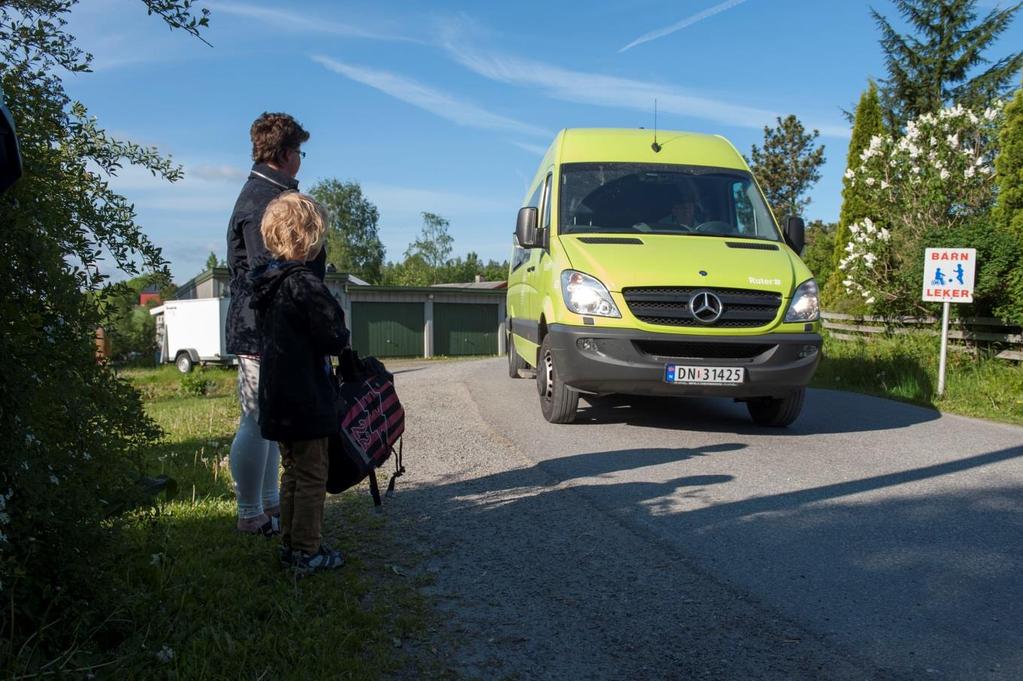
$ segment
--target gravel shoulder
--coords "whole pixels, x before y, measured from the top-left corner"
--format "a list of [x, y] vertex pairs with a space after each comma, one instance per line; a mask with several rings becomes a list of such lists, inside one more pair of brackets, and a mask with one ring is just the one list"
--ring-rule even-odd
[[[408, 474], [399, 481], [398, 494], [385, 503], [385, 511], [400, 539], [409, 541], [409, 554], [423, 557], [414, 571], [431, 584], [423, 588], [439, 614], [424, 640], [409, 643], [433, 674], [470, 679], [898, 679], [894, 671], [879, 668], [857, 653], [825, 640], [750, 595], [701, 570], [683, 548], [669, 543], [625, 516], [604, 511], [542, 461], [532, 458], [490, 422], [479, 405], [468, 377], [484, 368], [495, 377], [489, 400], [502, 400], [503, 359], [461, 362], [395, 364], [396, 383], [407, 412], [405, 457]], [[695, 489], [714, 480], [693, 480]]]

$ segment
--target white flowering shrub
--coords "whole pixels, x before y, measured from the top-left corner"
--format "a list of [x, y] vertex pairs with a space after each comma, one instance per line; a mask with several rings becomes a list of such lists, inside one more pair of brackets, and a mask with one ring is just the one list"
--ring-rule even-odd
[[911, 121], [902, 137], [874, 136], [860, 155], [859, 163], [846, 171], [846, 178], [875, 192], [877, 214], [850, 225], [851, 238], [840, 266], [846, 291], [861, 296], [875, 314], [887, 315], [925, 311], [925, 307], [919, 301], [924, 247], [981, 245], [960, 241], [975, 238], [977, 229], [988, 219], [996, 191], [993, 166], [1002, 108], [992, 107], [978, 113], [956, 105]]
[[887, 228], [876, 226], [870, 218], [866, 218], [850, 226], [850, 240], [846, 247], [846, 255], [840, 263], [840, 268], [844, 274], [842, 284], [847, 292], [861, 295], [867, 305], [873, 305], [876, 301], [878, 288], [876, 283], [879, 279], [886, 280], [890, 278], [888, 271], [893, 260], [890, 253], [891, 235]]

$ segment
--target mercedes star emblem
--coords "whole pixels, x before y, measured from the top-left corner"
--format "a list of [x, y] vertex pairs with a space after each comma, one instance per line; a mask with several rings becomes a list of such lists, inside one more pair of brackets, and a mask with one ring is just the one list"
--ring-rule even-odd
[[711, 324], [717, 321], [721, 316], [723, 312], [723, 305], [719, 297], [713, 293], [708, 291], [700, 291], [693, 296], [690, 301], [690, 306], [693, 316], [699, 321], [706, 324]]

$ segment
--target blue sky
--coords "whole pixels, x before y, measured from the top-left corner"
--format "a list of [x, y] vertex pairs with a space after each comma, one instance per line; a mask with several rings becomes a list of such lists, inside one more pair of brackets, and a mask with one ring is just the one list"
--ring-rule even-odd
[[[476, 251], [483, 259], [507, 259], [515, 214], [544, 149], [558, 130], [567, 127], [652, 127], [654, 97], [658, 98], [660, 128], [724, 134], [746, 155], [778, 115], [796, 114], [808, 128], [819, 128], [828, 160], [805, 217], [837, 220], [849, 130], [841, 110], [853, 108], [869, 77], [883, 77], [883, 62], [868, 4], [846, 0], [724, 0], [474, 3], [447, 0], [429, 3], [229, 0], [204, 2], [213, 12], [205, 44], [150, 17], [138, 0], [85, 0], [73, 11], [71, 29], [95, 59], [94, 73], [68, 76], [67, 86], [113, 134], [155, 146], [185, 167], [186, 179], [172, 185], [129, 167], [112, 183], [135, 203], [141, 224], [165, 254], [179, 283], [200, 272], [210, 250], [224, 256], [227, 218], [250, 164], [249, 124], [263, 111], [291, 112], [312, 134], [299, 178], [303, 189], [326, 177], [357, 181], [380, 212], [380, 235], [390, 260], [397, 260], [420, 230], [422, 210], [450, 219], [456, 255]], [[1023, 42], [1023, 20], [1015, 21], [991, 54], [998, 57]], [[887, 0], [871, 3], [892, 20], [898, 17]]]

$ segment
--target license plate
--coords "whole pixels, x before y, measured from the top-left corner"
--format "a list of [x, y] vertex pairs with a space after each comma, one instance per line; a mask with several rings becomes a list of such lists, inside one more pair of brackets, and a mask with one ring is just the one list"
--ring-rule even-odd
[[728, 385], [741, 384], [744, 380], [745, 375], [743, 368], [731, 367], [718, 367], [694, 366], [667, 364], [665, 371], [665, 382], [679, 384]]

